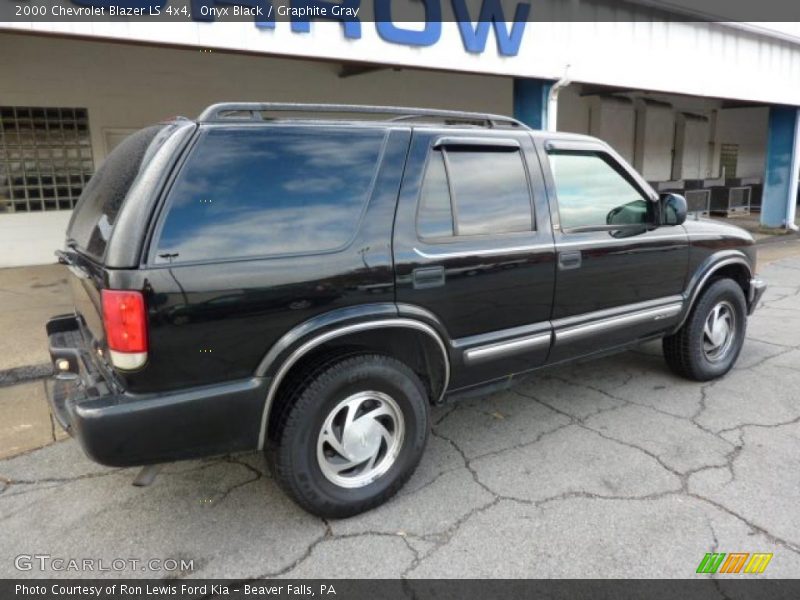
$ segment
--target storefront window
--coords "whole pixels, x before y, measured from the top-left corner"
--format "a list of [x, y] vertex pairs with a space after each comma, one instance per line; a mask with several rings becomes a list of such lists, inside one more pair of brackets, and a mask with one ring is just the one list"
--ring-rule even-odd
[[0, 107], [0, 212], [29, 212], [72, 209], [94, 170], [87, 109], [83, 108], [6, 107]]

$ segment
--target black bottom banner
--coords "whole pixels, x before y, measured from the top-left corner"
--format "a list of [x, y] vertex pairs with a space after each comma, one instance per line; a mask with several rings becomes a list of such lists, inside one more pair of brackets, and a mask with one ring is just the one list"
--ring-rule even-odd
[[447, 580], [347, 580], [343, 579], [287, 580], [113, 580], [107, 579], [85, 580], [0, 580], [0, 599], [59, 600], [79, 600], [88, 599], [119, 600], [163, 597], [179, 600], [218, 599], [242, 600], [249, 599], [306, 600], [457, 600], [465, 599], [492, 600], [513, 600], [522, 598], [615, 600], [636, 599], [658, 600], [677, 599], [682, 600], [716, 598], [731, 600], [755, 598], [769, 600], [797, 600], [800, 596], [800, 580], [704, 579], [693, 580]]

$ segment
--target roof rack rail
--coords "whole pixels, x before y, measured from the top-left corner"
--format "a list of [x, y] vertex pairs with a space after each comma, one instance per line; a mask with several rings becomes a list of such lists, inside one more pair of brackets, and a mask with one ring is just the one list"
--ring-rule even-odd
[[252, 102], [237, 103], [230, 102], [214, 104], [206, 108], [197, 119], [201, 122], [213, 122], [237, 120], [264, 121], [263, 112], [345, 113], [394, 116], [391, 120], [398, 121], [425, 118], [435, 118], [482, 122], [489, 128], [502, 126], [527, 129], [526, 125], [510, 117], [486, 113], [404, 107], [367, 105], [331, 104]]

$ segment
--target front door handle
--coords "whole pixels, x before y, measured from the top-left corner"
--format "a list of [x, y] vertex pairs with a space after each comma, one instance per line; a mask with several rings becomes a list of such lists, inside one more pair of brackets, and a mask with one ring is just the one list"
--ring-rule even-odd
[[412, 273], [413, 285], [414, 289], [423, 289], [443, 286], [445, 283], [445, 270], [443, 266], [436, 266], [434, 267], [427, 267], [414, 269]]
[[582, 263], [582, 256], [581, 251], [569, 251], [565, 252], [559, 252], [558, 257], [558, 265], [560, 270], [567, 270], [580, 268]]

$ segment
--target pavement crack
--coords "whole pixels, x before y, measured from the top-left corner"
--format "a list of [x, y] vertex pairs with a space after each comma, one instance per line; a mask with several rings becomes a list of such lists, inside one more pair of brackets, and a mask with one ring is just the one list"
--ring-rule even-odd
[[450, 438], [432, 429], [431, 434], [436, 437], [450, 444], [451, 446], [461, 457], [467, 470], [471, 475], [476, 484], [493, 496], [497, 496], [497, 494], [481, 481], [477, 473], [471, 464], [471, 459], [468, 458], [463, 450]]
[[[524, 394], [520, 392], [516, 392], [561, 414], [571, 420], [571, 424], [573, 424], [612, 442], [640, 451], [655, 460], [660, 466], [682, 480], [683, 474], [668, 465], [655, 453], [647, 449], [632, 443], [624, 441], [604, 433], [586, 424], [585, 419], [577, 417], [566, 412], [555, 408], [540, 399], [528, 394]], [[612, 407], [592, 414], [591, 416], [618, 409], [621, 407]], [[623, 402], [628, 403], [624, 399]]]
[[737, 370], [742, 371], [749, 371], [757, 368], [774, 359], [785, 355], [794, 352], [795, 348], [791, 347], [787, 347], [783, 350], [775, 354], [765, 357], [754, 363], [748, 366], [744, 367], [738, 367]]
[[715, 530], [711, 521], [706, 516], [706, 522], [709, 529], [711, 533], [713, 542], [709, 552], [716, 553], [719, 547], [719, 541]]
[[276, 571], [266, 573], [247, 581], [260, 580], [279, 577], [288, 573], [300, 566], [312, 556], [317, 547], [324, 543], [331, 541], [336, 541], [366, 537], [381, 537], [395, 539], [400, 539], [408, 548], [413, 557], [412, 562], [420, 557], [419, 553], [407, 539], [408, 534], [401, 532], [363, 531], [355, 533], [343, 534], [334, 534], [331, 525], [327, 519], [320, 519], [325, 526], [324, 532], [313, 540], [311, 542], [297, 559], [290, 564]]
[[[701, 387], [701, 391], [700, 408], [692, 417], [688, 417], [663, 410], [649, 404], [645, 404], [632, 400], [618, 396], [607, 391], [584, 384], [576, 383], [556, 377], [554, 378], [567, 384], [586, 388], [603, 394], [610, 398], [623, 403], [622, 405], [599, 410], [586, 417], [593, 416], [620, 409], [624, 406], [633, 406], [652, 411], [665, 416], [683, 420], [685, 420], [701, 431], [719, 438], [724, 442], [730, 444], [730, 442], [720, 437], [718, 433], [702, 425], [695, 420], [698, 415], [705, 410], [705, 388], [713, 386], [713, 383]], [[621, 389], [622, 385], [614, 389]], [[522, 395], [526, 395], [521, 392], [516, 392]]]
[[749, 427], [755, 428], [772, 429], [783, 427], [800, 423], [800, 416], [790, 420], [772, 424], [756, 423], [745, 423], [737, 425], [733, 427], [725, 428], [718, 431], [718, 434], [722, 434], [742, 430]]
[[323, 542], [334, 537], [330, 524], [326, 519], [321, 519], [325, 526], [323, 533], [312, 541], [297, 559], [288, 565], [274, 572], [268, 572], [254, 578], [255, 580], [273, 578], [286, 574], [300, 565], [310, 557], [317, 546]]
[[777, 347], [785, 348], [790, 349], [797, 349], [799, 346], [792, 346], [762, 339], [752, 336], [748, 334], [746, 338], [760, 343], [761, 343]]
[[410, 564], [401, 572], [400, 577], [402, 579], [407, 579], [409, 573], [418, 566], [422, 559], [423, 558], [419, 551], [411, 543], [408, 538], [409, 536], [402, 533], [396, 534], [399, 535], [413, 555], [413, 558]]
[[65, 484], [85, 480], [106, 477], [113, 475], [125, 470], [125, 468], [119, 468], [101, 473], [91, 473], [70, 477], [61, 478], [57, 477], [32, 479], [8, 479], [3, 476], [0, 480], [9, 486], [16, 485], [33, 485], [47, 483], [54, 483]]
[[[603, 389], [583, 382], [576, 382], [550, 373], [550, 378], [572, 386], [578, 387], [593, 391], [611, 399], [627, 404], [630, 404], [629, 400], [622, 398]], [[603, 409], [603, 412], [618, 408], [617, 406], [609, 409]], [[624, 386], [619, 386], [614, 389], [618, 389]]]
[[406, 490], [405, 487], [396, 495], [399, 498], [411, 496], [417, 494], [433, 485], [444, 476], [462, 468], [461, 466], [457, 466], [441, 471], [434, 476], [431, 480], [416, 488]]
[[454, 402], [450, 405], [450, 409], [445, 411], [444, 414], [438, 416], [433, 422], [434, 427], [440, 424], [445, 420], [452, 414], [455, 412], [460, 403], [458, 402]]
[[775, 535], [763, 527], [759, 526], [743, 516], [724, 505], [718, 502], [699, 494], [690, 492], [684, 492], [687, 496], [715, 507], [745, 524], [753, 531], [762, 535], [774, 544], [779, 545], [796, 554], [800, 555], [800, 545]]
[[214, 504], [218, 505], [224, 501], [231, 493], [238, 489], [260, 480], [264, 477], [264, 474], [259, 470], [254, 467], [231, 456], [227, 456], [222, 460], [226, 463], [241, 466], [251, 473], [252, 477], [237, 483], [227, 488], [222, 492], [220, 494]]
[[[434, 544], [434, 548], [418, 561], [417, 566], [449, 544], [463, 524], [473, 517], [497, 505], [501, 500], [506, 499], [501, 496], [496, 494], [481, 484], [486, 489], [494, 496], [492, 500], [482, 505], [472, 509], [460, 517], [445, 530], [424, 536], [419, 536], [422, 540], [430, 542]], [[414, 569], [408, 569], [405, 576], [407, 576]]]
[[574, 499], [610, 500], [617, 501], [646, 501], [657, 500], [677, 495], [681, 493], [679, 490], [667, 490], [648, 494], [628, 495], [599, 494], [582, 490], [572, 490], [557, 495], [536, 500], [530, 500], [511, 497], [503, 498], [507, 500], [521, 504], [534, 506], [540, 508], [549, 504]]

